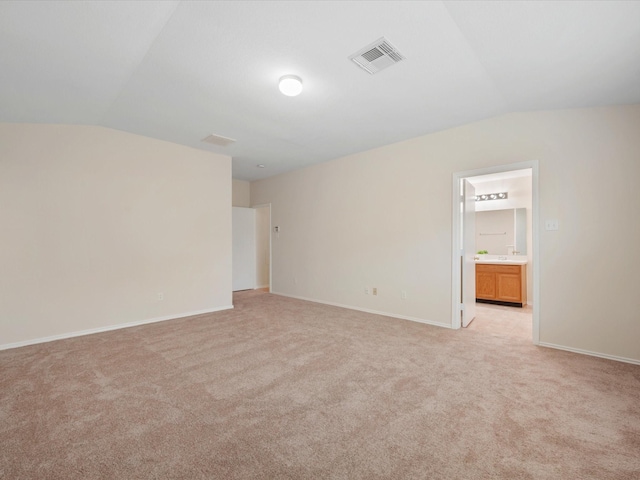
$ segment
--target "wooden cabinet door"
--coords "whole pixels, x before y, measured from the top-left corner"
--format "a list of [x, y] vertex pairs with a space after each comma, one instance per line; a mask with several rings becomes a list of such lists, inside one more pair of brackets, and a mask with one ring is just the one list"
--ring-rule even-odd
[[492, 272], [485, 272], [481, 270], [480, 271], [476, 270], [476, 298], [487, 299], [496, 299], [496, 274]]
[[522, 302], [521, 295], [521, 277], [520, 273], [502, 273], [498, 272], [496, 275], [497, 297], [502, 301], [511, 302]]
[[486, 264], [476, 264], [476, 299], [497, 302], [502, 302], [506, 304], [517, 304], [522, 307], [526, 300], [526, 272], [525, 265], [508, 265]]

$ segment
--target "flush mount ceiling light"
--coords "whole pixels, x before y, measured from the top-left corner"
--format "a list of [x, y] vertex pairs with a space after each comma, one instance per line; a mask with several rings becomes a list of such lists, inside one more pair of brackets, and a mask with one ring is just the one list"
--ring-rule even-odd
[[265, 165], [263, 164], [257, 164], [256, 167], [259, 168], [265, 168]]
[[291, 96], [296, 96], [300, 94], [302, 90], [302, 80], [300, 77], [293, 75], [285, 75], [280, 78], [279, 83], [279, 89], [284, 95]]

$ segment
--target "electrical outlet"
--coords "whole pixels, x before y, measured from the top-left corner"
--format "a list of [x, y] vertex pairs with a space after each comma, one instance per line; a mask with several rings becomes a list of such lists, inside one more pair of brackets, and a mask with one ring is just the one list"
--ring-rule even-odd
[[375, 297], [378, 294], [377, 287], [373, 287], [372, 289], [372, 293]]
[[407, 291], [403, 290], [401, 293], [401, 298], [403, 299], [407, 299]]
[[164, 299], [164, 293], [157, 293], [157, 300], [159, 301], [163, 301]]
[[369, 287], [364, 287], [364, 293], [368, 295], [370, 294], [370, 290]]

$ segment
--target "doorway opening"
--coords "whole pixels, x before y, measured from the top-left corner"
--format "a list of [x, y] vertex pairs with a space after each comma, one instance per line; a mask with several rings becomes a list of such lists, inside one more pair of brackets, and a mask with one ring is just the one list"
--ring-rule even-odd
[[[497, 328], [503, 325], [506, 331], [512, 328], [514, 335], [527, 335], [528, 330], [534, 344], [539, 344], [539, 312], [538, 185], [538, 161], [530, 161], [455, 173], [453, 177], [453, 204], [452, 221], [453, 229], [452, 252], [452, 329], [460, 328], [464, 322], [474, 329]], [[511, 265], [520, 263], [524, 266], [526, 289], [523, 293], [523, 308], [509, 306], [510, 302], [492, 301], [476, 304], [475, 292], [469, 293], [468, 284], [471, 274], [475, 283], [475, 264], [479, 260], [484, 263]], [[461, 203], [464, 199], [464, 185], [469, 183], [474, 187], [476, 196], [495, 193], [506, 193], [506, 196], [486, 201], [474, 202], [479, 211], [494, 212], [490, 217], [511, 216], [515, 221], [516, 208], [527, 208], [524, 224], [520, 219], [520, 229], [524, 225], [526, 233], [518, 232], [517, 226], [501, 228], [492, 227], [484, 231], [476, 230], [475, 213], [466, 215]], [[464, 316], [470, 311], [479, 320], [476, 324]], [[478, 238], [488, 242], [486, 246], [475, 247]], [[512, 212], [497, 212], [508, 209]], [[488, 253], [477, 254], [490, 249]]]
[[233, 241], [232, 250], [233, 256], [232, 291], [255, 290], [270, 291], [272, 278], [271, 271], [271, 204], [265, 204], [252, 207], [232, 207], [232, 235]]

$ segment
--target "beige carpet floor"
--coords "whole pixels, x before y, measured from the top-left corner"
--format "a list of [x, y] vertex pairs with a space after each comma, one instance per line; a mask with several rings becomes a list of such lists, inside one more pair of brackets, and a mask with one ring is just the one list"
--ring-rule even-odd
[[262, 292], [242, 292], [236, 296], [234, 310], [58, 341], [0, 352], [0, 479], [607, 479], [640, 479], [640, 366], [532, 346], [530, 339], [477, 327], [456, 331], [286, 298]]

